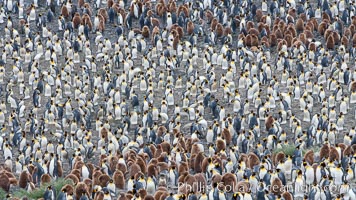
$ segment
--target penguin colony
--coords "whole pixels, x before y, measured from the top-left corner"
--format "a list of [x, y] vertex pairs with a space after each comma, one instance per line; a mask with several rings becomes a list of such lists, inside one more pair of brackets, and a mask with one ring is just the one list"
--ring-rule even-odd
[[[0, 16], [1, 35], [0, 40], [0, 96], [0, 131], [0, 188], [8, 193], [7, 199], [28, 199], [28, 197], [14, 197], [13, 192], [20, 188], [32, 191], [59, 178], [73, 181], [58, 191], [51, 185], [47, 186], [42, 199], [47, 200], [93, 199], [100, 200], [120, 199], [170, 200], [179, 199], [219, 200], [330, 199], [356, 199], [355, 180], [356, 146], [355, 112], [356, 94], [356, 70], [354, 66], [356, 53], [356, 3], [351, 0], [330, 1], [324, 0], [265, 0], [261, 1], [229, 0], [218, 1], [210, 0], [186, 1], [164, 0], [3, 0], [1, 5]], [[290, 154], [275, 150], [295, 146]]]

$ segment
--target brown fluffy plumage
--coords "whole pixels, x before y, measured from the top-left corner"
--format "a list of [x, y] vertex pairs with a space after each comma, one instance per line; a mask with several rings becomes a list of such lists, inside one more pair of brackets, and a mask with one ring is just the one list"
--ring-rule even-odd
[[200, 154], [199, 152], [195, 158], [194, 163], [194, 171], [197, 173], [201, 173], [203, 171], [202, 168], [202, 164], [205, 157], [203, 152], [200, 152]]
[[222, 150], [226, 150], [226, 145], [225, 141], [219, 138], [216, 140], [216, 152], [220, 152]]
[[247, 32], [251, 32], [249, 31], [254, 28], [255, 24], [253, 23], [255, 22], [250, 21], [246, 22], [246, 28]]
[[244, 45], [248, 47], [251, 47], [252, 45], [252, 35], [248, 34], [244, 39]]
[[62, 177], [63, 175], [63, 170], [61, 161], [58, 159], [57, 162], [57, 169], [58, 177]]
[[172, 12], [176, 12], [177, 10], [177, 6], [175, 1], [170, 1], [168, 7], [169, 11]]
[[270, 41], [269, 39], [271, 47], [273, 47], [277, 45], [277, 36], [276, 35], [272, 33], [270, 36]]
[[330, 150], [328, 145], [326, 144], [324, 144], [321, 148], [319, 154], [320, 159], [327, 158], [329, 157], [329, 154]]
[[318, 31], [318, 20], [317, 22], [316, 18], [311, 18], [310, 21], [313, 25], [314, 29], [314, 31]]
[[137, 157], [137, 159], [136, 164], [140, 167], [140, 171], [145, 174], [146, 174], [147, 170], [146, 171], [147, 168], [146, 163], [141, 157]]
[[252, 38], [251, 43], [251, 47], [258, 47], [259, 45], [259, 39], [257, 35], [251, 35], [251, 40]]
[[275, 194], [276, 195], [278, 195], [282, 194], [283, 190], [283, 185], [281, 180], [277, 177], [275, 178], [274, 178], [271, 184], [271, 192]]
[[297, 12], [295, 8], [289, 8], [288, 13], [289, 15], [295, 19], [297, 16]]
[[81, 177], [81, 172], [77, 169], [73, 169], [71, 172], [71, 174], [75, 175], [79, 180]]
[[241, 193], [244, 194], [250, 191], [250, 184], [246, 181], [241, 181], [239, 182], [238, 182], [236, 186], [236, 190]]
[[325, 12], [323, 12], [322, 15], [322, 20], [324, 21], [325, 20], [329, 22], [329, 24], [331, 20], [329, 15]]
[[47, 184], [51, 182], [51, 176], [48, 174], [43, 174], [41, 177], [41, 185]]
[[169, 143], [165, 141], [161, 143], [161, 145], [163, 152], [168, 153], [166, 154], [170, 154], [171, 148], [171, 147], [170, 143]]
[[68, 195], [69, 194], [73, 194], [74, 192], [74, 187], [72, 186], [73, 185], [67, 184], [63, 186], [61, 190], [65, 189]]
[[356, 152], [356, 144], [352, 144], [351, 146], [353, 154], [354, 153]]
[[305, 45], [309, 44], [308, 43], [308, 41], [305, 34], [304, 33], [300, 33], [302, 34], [299, 34], [299, 40]]
[[352, 81], [351, 84], [350, 91], [352, 92], [356, 92], [356, 81]]
[[93, 185], [93, 181], [91, 179], [87, 178], [82, 181], [86, 184], [87, 188], [87, 191], [92, 191]]
[[180, 12], [181, 14], [183, 12], [185, 16], [185, 17], [189, 17], [190, 14], [189, 11], [188, 5], [184, 4], [185, 5], [180, 5], [178, 9], [178, 15], [176, 16], [180, 16]]
[[269, 39], [265, 36], [263, 36], [261, 40], [261, 44], [263, 44], [267, 47], [269, 47], [270, 43]]
[[178, 168], [178, 174], [183, 174], [185, 172], [189, 171], [189, 168], [187, 163], [185, 162], [181, 162], [181, 163]]
[[84, 3], [83, 7], [87, 9], [87, 11], [88, 15], [92, 16], [92, 11], [91, 7], [89, 3]]
[[91, 30], [92, 26], [92, 25], [90, 17], [88, 14], [83, 14], [81, 18], [81, 23], [84, 25], [88, 25]]
[[278, 28], [283, 31], [285, 31], [287, 24], [283, 21], [285, 20], [279, 20], [281, 19], [275, 21], [277, 22], [274, 24], [278, 25]]
[[148, 195], [143, 198], [145, 200], [155, 200], [153, 196], [152, 195]]
[[103, 17], [105, 24], [107, 22], [108, 18], [108, 14], [106, 10], [107, 9], [101, 8], [100, 8], [98, 12], [98, 14], [102, 16]]
[[271, 129], [274, 123], [274, 119], [273, 116], [268, 116], [266, 120], [265, 121], [265, 126], [267, 131], [269, 131], [270, 127]]
[[196, 180], [194, 176], [190, 174], [189, 173], [186, 177], [185, 175], [184, 182], [184, 183], [191, 187], [194, 192], [196, 192], [198, 188], [196, 186]]
[[215, 183], [221, 183], [222, 177], [220, 174], [216, 174], [212, 176], [214, 177], [211, 178], [211, 184], [213, 185]]
[[119, 189], [124, 189], [125, 187], [125, 179], [124, 175], [121, 171], [117, 170], [116, 170], [113, 175], [113, 178], [115, 186]]
[[287, 191], [286, 191], [282, 193], [282, 197], [286, 200], [293, 200], [293, 197], [291, 193]]
[[160, 200], [160, 197], [164, 194], [168, 194], [168, 192], [167, 191], [157, 190], [154, 195], [154, 199], [156, 200]]
[[100, 130], [100, 134], [99, 137], [104, 138], [106, 143], [107, 141], [108, 143], [108, 131], [105, 127]]
[[194, 170], [195, 163], [195, 159], [197, 155], [198, 154], [194, 154], [192, 155], [191, 156], [189, 160], [188, 159], [189, 167], [190, 169]]
[[251, 28], [248, 32], [248, 34], [259, 35], [260, 34], [258, 30], [254, 28]]
[[201, 173], [197, 173], [199, 174], [195, 174], [194, 177], [196, 181], [196, 185], [198, 185], [197, 187], [197, 191], [204, 191], [205, 188], [206, 190], [207, 184], [207, 180], [206, 182], [205, 174]]
[[164, 162], [166, 158], [168, 155], [166, 152], [162, 152], [162, 153], [157, 159], [158, 162]]
[[328, 26], [325, 22], [321, 22], [318, 27], [318, 31], [320, 35], [324, 35], [325, 31], [327, 30]]
[[200, 149], [198, 144], [193, 144], [191, 148], [191, 152], [190, 150], [191, 155], [195, 154], [199, 154], [200, 153]]
[[119, 160], [116, 156], [111, 156], [109, 159], [109, 167], [111, 171], [115, 171], [117, 165]]
[[307, 21], [307, 17], [305, 13], [301, 13], [299, 16], [299, 19], [302, 19], [305, 23]]
[[235, 175], [231, 173], [227, 173], [223, 175], [222, 178], [221, 182], [224, 184], [225, 188], [228, 188], [226, 189], [231, 191], [225, 191], [228, 192], [234, 192], [235, 190], [234, 186], [235, 188], [237, 185], [237, 179], [236, 175]]
[[68, 180], [72, 180], [74, 184], [76, 184], [80, 181], [79, 180], [77, 176], [73, 174], [70, 174], [66, 176], [65, 179]]
[[9, 192], [10, 188], [10, 184], [11, 186], [9, 178], [5, 173], [0, 173], [0, 188], [4, 190], [5, 192]]
[[162, 16], [166, 13], [167, 10], [165, 4], [163, 3], [157, 3], [156, 6], [155, 10], [156, 10], [157, 15], [161, 17]]
[[[107, 8], [111, 8], [114, 4], [114, 0], [108, 0], [107, 3]], [[82, 0], [78, 0], [78, 2], [80, 1], [84, 1]]]
[[305, 36], [309, 39], [313, 39], [314, 37], [313, 33], [309, 30], [304, 30], [304, 32]]
[[[85, 0], [78, 0], [78, 8], [82, 8], [84, 6]], [[109, 0], [108, 2], [109, 4], [109, 1], [113, 1], [114, 0]]]
[[178, 182], [179, 184], [183, 184], [186, 176], [188, 175], [188, 172], [184, 172], [182, 173], [178, 173], [180, 174], [178, 178]]
[[356, 34], [354, 35], [353, 35], [352, 39], [352, 43], [353, 47], [356, 47]]
[[223, 32], [224, 36], [231, 35], [233, 32], [231, 28], [232, 27], [225, 27], [224, 30], [224, 34]]
[[97, 191], [99, 192], [96, 192], [93, 200], [104, 200], [104, 193], [101, 191]]
[[69, 12], [68, 9], [66, 5], [63, 5], [61, 9], [61, 15], [66, 18], [70, 17], [69, 16]]
[[123, 173], [124, 174], [126, 174], [127, 170], [127, 169], [126, 165], [122, 163], [118, 163], [116, 167], [116, 169], [117, 169]]
[[216, 25], [219, 23], [218, 20], [219, 19], [213, 18], [211, 22], [210, 27], [211, 30], [215, 30], [216, 29]]
[[165, 162], [159, 162], [158, 164], [157, 162], [157, 167], [158, 173], [159, 173], [165, 170], [169, 170], [169, 165]]
[[313, 165], [314, 163], [314, 151], [313, 150], [309, 150], [304, 156], [304, 159], [309, 165]]
[[155, 18], [151, 18], [151, 23], [153, 27], [158, 27], [159, 28], [160, 27], [160, 23], [159, 19]]
[[161, 155], [163, 151], [161, 145], [159, 144], [158, 143], [156, 151], [154, 155], [155, 158], [157, 158]]
[[346, 27], [344, 30], [343, 36], [344, 36], [348, 39], [350, 39], [353, 34], [352, 35], [351, 28], [350, 27]]
[[257, 28], [258, 32], [260, 32], [266, 27], [264, 23], [259, 22], [258, 24], [257, 22]]
[[73, 28], [77, 29], [79, 26], [82, 20], [80, 15], [77, 11], [77, 14], [76, 12], [73, 18], [72, 17]]
[[333, 35], [329, 35], [329, 36], [326, 41], [326, 48], [329, 49], [334, 49], [335, 41]]
[[147, 191], [145, 189], [141, 188], [140, 190], [139, 188], [138, 194], [141, 199], [144, 199], [147, 195]]
[[158, 127], [157, 131], [157, 135], [160, 136], [161, 136], [166, 133], [167, 133], [167, 131], [166, 127], [162, 126], [161, 126], [159, 127]]
[[285, 159], [285, 155], [284, 152], [278, 152], [275, 156], [274, 160], [274, 164], [277, 165], [279, 162], [284, 160]]
[[341, 150], [342, 153], [347, 147], [347, 145], [343, 143], [339, 143], [338, 145], [337, 143], [337, 148], [338, 146]]
[[356, 25], [352, 24], [349, 26], [350, 32], [351, 30], [351, 35], [354, 35], [356, 32]]
[[79, 200], [82, 195], [83, 194], [87, 194], [89, 197], [89, 193], [87, 189], [87, 185], [85, 183], [81, 182], [80, 182], [76, 185], [75, 190], [75, 195], [77, 200]]
[[304, 21], [303, 20], [299, 18], [296, 22], [295, 27], [298, 33], [299, 32], [303, 32], [304, 30]]
[[310, 22], [308, 22], [305, 26], [305, 30], [307, 30], [313, 32], [314, 30], [314, 25]]
[[227, 146], [228, 145], [229, 146], [231, 144], [232, 140], [232, 136], [230, 131], [228, 130], [230, 129], [224, 128], [222, 131], [222, 137], [225, 141]]
[[316, 20], [312, 19], [311, 19], [306, 23], [306, 27], [312, 28], [311, 31], [317, 31], [318, 29], [318, 24]]
[[19, 187], [23, 189], [25, 189], [27, 185], [27, 183], [31, 181], [30, 176], [29, 178], [29, 173], [26, 171], [22, 171], [19, 178], [19, 182], [17, 183], [19, 183]]
[[213, 13], [209, 10], [206, 10], [205, 12], [205, 16], [207, 20], [207, 23], [211, 23], [214, 18], [214, 17]]
[[315, 52], [316, 50], [316, 44], [314, 42], [310, 42], [312, 43], [309, 43], [309, 45], [308, 49]]
[[131, 165], [129, 169], [129, 172], [130, 176], [133, 176], [138, 173], [142, 171], [141, 170], [140, 166], [134, 163], [134, 164]]
[[351, 146], [347, 146], [343, 152], [344, 157], [345, 156], [349, 156], [353, 154], [353, 152]]
[[260, 161], [258, 157], [255, 153], [251, 152], [250, 154], [249, 152], [248, 159], [248, 165], [252, 170], [254, 166], [259, 165]]
[[283, 34], [281, 29], [277, 29], [274, 33], [275, 34], [277, 39], [282, 39], [283, 38]]
[[346, 36], [343, 36], [341, 39], [341, 44], [345, 46], [347, 48], [349, 44], [349, 41]]
[[329, 153], [329, 157], [330, 161], [339, 161], [340, 159], [339, 153], [338, 153], [337, 149], [333, 146], [331, 146], [330, 149]]
[[336, 31], [332, 31], [332, 34], [334, 38], [335, 45], [338, 45], [340, 42], [340, 36]]
[[192, 35], [194, 32], [194, 23], [191, 21], [190, 20], [187, 24], [187, 33], [188, 35]]
[[255, 18], [256, 16], [256, 21], [259, 22], [261, 22], [262, 16], [263, 18], [263, 14], [262, 10], [258, 9], [256, 10], [256, 14]]
[[211, 158], [207, 157], [203, 159], [205, 160], [202, 161], [202, 172], [206, 173], [207, 168], [209, 164], [212, 160]]
[[291, 47], [292, 45], [293, 38], [290, 34], [286, 34], [288, 35], [285, 35], [284, 39], [287, 43], [287, 47]]
[[92, 184], [96, 185], [100, 185], [99, 177], [103, 174], [101, 171], [95, 171], [94, 173], [93, 171], [93, 175], [92, 178], [94, 183]]
[[102, 20], [100, 20], [98, 27], [99, 32], [104, 33], [105, 29], [105, 22]]
[[158, 175], [158, 173], [157, 166], [153, 164], [149, 164], [151, 165], [148, 165], [147, 170], [147, 176], [153, 176], [157, 177]]
[[193, 190], [191, 186], [185, 183], [183, 183], [179, 185], [178, 189], [178, 193], [181, 194], [187, 194], [191, 192], [193, 192]]
[[109, 175], [105, 174], [101, 174], [103, 175], [100, 175], [98, 179], [99, 179], [100, 185], [100, 186], [105, 187], [106, 187], [106, 186], [110, 180], [111, 179]]
[[[120, 196], [116, 199], [121, 200], [127, 200], [131, 198], [127, 198], [127, 194], [126, 194], [123, 192], [122, 192], [118, 195]], [[130, 194], [132, 198], [133, 198], [132, 194]]]

